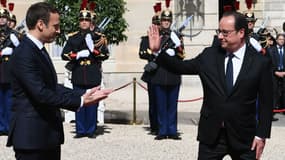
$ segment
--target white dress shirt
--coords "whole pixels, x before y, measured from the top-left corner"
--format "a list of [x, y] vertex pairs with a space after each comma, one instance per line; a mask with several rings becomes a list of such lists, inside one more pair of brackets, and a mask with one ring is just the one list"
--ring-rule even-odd
[[[235, 55], [232, 57], [233, 67], [233, 85], [234, 85], [239, 74], [243, 61], [244, 58], [246, 45], [244, 44], [240, 49], [233, 53]], [[225, 65], [224, 69], [225, 67], [225, 72], [226, 74], [226, 70], [228, 59], [229, 59], [228, 56], [225, 58], [224, 67]]]

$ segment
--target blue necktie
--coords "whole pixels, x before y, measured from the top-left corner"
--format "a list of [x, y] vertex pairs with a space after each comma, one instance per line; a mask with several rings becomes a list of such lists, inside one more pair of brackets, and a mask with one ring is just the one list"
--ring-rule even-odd
[[234, 56], [235, 55], [230, 53], [228, 56], [228, 59], [226, 71], [226, 82], [228, 94], [230, 93], [233, 87], [233, 66], [232, 59]]
[[283, 68], [283, 54], [281, 46], [279, 49], [279, 69], [282, 70], [283, 70], [284, 66]]

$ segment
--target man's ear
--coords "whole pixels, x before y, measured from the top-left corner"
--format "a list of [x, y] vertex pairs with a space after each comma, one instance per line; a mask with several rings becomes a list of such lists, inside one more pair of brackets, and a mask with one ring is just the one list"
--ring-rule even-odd
[[45, 26], [45, 25], [44, 21], [40, 19], [41, 20], [38, 20], [36, 25], [39, 30], [42, 31]]
[[243, 28], [242, 27], [239, 31], [239, 32], [241, 38], [245, 37], [245, 29]]

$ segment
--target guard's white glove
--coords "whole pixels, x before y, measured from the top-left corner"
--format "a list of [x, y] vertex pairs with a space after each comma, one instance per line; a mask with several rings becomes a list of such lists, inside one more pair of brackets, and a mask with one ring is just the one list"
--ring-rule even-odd
[[5, 47], [1, 52], [2, 57], [4, 55], [12, 55], [13, 49], [10, 47]]
[[181, 45], [181, 41], [180, 40], [176, 34], [176, 33], [172, 31], [170, 37], [174, 44], [175, 44], [175, 48]]
[[85, 49], [86, 50], [82, 50], [77, 53], [76, 60], [78, 60], [80, 58], [88, 57], [90, 53], [89, 50]]
[[17, 47], [20, 43], [18, 39], [15, 34], [10, 34], [10, 39], [15, 47]]
[[262, 47], [259, 42], [255, 39], [251, 37], [250, 37], [249, 41], [251, 45], [255, 48], [257, 52], [261, 52], [262, 51]]
[[94, 49], [94, 41], [93, 41], [90, 33], [88, 33], [87, 35], [86, 33], [85, 39], [87, 46], [92, 53]]
[[175, 54], [175, 53], [174, 49], [170, 49], [170, 48], [166, 50], [166, 53], [170, 56], [174, 56]]

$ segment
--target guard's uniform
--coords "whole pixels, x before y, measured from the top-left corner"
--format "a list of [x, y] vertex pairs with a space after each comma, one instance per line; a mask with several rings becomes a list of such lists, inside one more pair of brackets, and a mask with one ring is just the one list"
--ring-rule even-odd
[[[139, 51], [139, 56], [140, 58], [148, 61], [149, 62], [145, 65], [143, 74], [141, 78], [143, 81], [147, 83], [148, 96], [149, 108], [149, 114], [150, 130], [151, 134], [157, 134], [158, 132], [158, 122], [156, 100], [154, 92], [153, 84], [151, 82], [152, 76], [153, 76], [156, 69], [157, 65], [155, 62], [155, 57], [149, 47], [149, 41], [148, 36], [142, 36], [141, 39]], [[161, 6], [161, 2], [157, 2], [154, 7], [154, 10], [155, 14], [152, 18], [152, 24], [156, 25], [160, 25], [160, 16]]]
[[[9, 60], [14, 48], [19, 45], [19, 34], [8, 27], [7, 24], [1, 24], [0, 27], [0, 134], [5, 136], [8, 132], [9, 128], [9, 121], [11, 105], [11, 100], [12, 92], [10, 84], [10, 69]], [[5, 18], [7, 19], [9, 12], [5, 9], [1, 8], [0, 11], [0, 16], [1, 18]]]
[[[103, 35], [99, 33], [91, 32], [89, 28], [86, 30], [81, 30], [77, 32], [70, 36], [62, 52], [62, 59], [70, 62], [67, 65], [67, 67], [72, 73], [71, 81], [74, 89], [78, 88], [83, 89], [89, 89], [96, 86], [100, 85], [102, 77], [101, 66], [102, 61], [109, 57], [109, 53], [108, 49], [106, 45], [106, 39], [102, 39]], [[86, 107], [82, 107], [76, 114], [76, 130], [77, 136], [87, 136], [92, 137], [97, 129], [97, 111], [98, 103], [97, 105]], [[89, 14], [80, 14], [80, 18], [83, 18], [91, 21], [90, 11], [84, 10]]]
[[157, 108], [156, 104], [156, 100], [152, 83], [151, 84], [151, 80], [157, 68], [155, 67], [157, 66], [154, 61], [155, 61], [155, 57], [152, 53], [152, 52], [149, 48], [149, 41], [148, 36], [142, 36], [141, 39], [139, 53], [139, 57], [148, 61], [149, 62], [145, 65], [143, 74], [141, 78], [143, 81], [147, 83], [148, 94], [149, 108], [149, 115], [150, 129], [152, 134], [157, 134], [158, 130]]
[[[160, 139], [170, 138], [177, 139], [181, 139], [177, 134], [177, 103], [181, 81], [181, 76], [169, 71], [162, 66], [158, 66], [152, 77], [151, 82], [153, 84], [155, 93], [156, 103], [158, 110], [158, 118], [159, 130], [158, 135], [155, 139], [159, 140]], [[162, 36], [161, 44], [162, 48], [162, 52], [166, 52], [166, 53], [170, 54], [176, 58], [182, 60], [184, 57], [184, 49], [182, 44], [177, 49], [172, 45], [167, 45], [170, 39], [171, 30], [168, 28], [161, 28], [160, 35]], [[172, 22], [172, 12], [168, 10], [164, 10], [161, 14], [161, 27], [163, 26], [164, 21], [168, 21]]]

